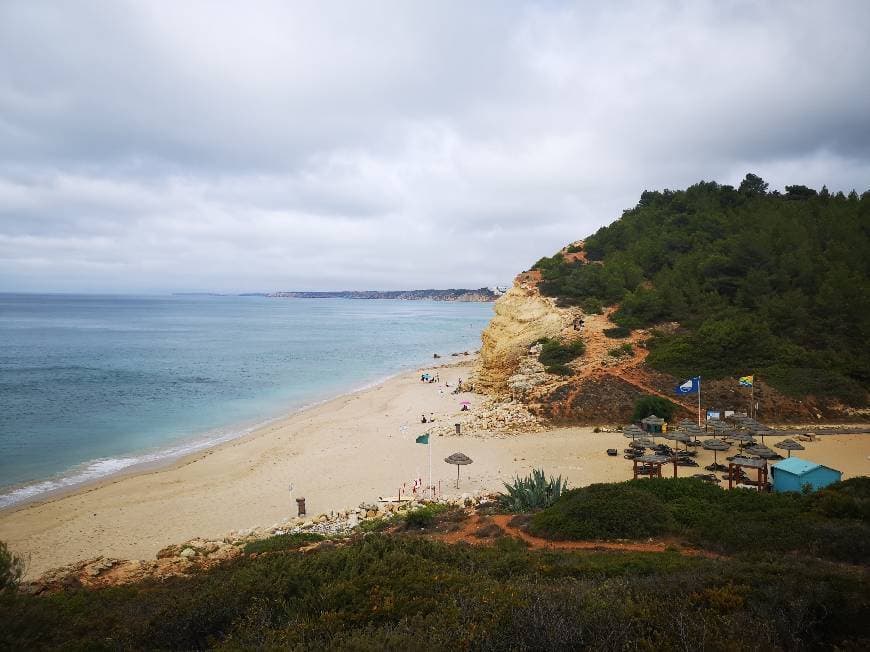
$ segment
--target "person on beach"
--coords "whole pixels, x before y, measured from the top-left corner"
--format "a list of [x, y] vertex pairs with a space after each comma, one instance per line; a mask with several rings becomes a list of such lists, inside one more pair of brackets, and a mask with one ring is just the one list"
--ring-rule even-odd
[[427, 419], [424, 413], [422, 416], [421, 423], [425, 424], [426, 422], [427, 424]]

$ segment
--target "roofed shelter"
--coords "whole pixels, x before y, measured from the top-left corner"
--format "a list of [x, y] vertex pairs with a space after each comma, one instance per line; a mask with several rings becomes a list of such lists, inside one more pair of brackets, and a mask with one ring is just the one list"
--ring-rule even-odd
[[655, 434], [663, 432], [663, 427], [665, 422], [664, 419], [660, 418], [653, 414], [641, 420], [643, 428], [646, 432]]
[[757, 481], [749, 483], [757, 486], [759, 492], [765, 491], [768, 487], [768, 468], [767, 461], [763, 459], [754, 459], [737, 456], [730, 460], [728, 470], [728, 475], [729, 489], [733, 488], [735, 482], [739, 481], [743, 467], [757, 470]]
[[794, 456], [791, 456], [772, 465], [771, 469], [774, 491], [781, 492], [794, 491], [799, 492], [803, 490], [804, 485], [810, 485], [814, 491], [828, 486], [841, 480], [842, 472], [832, 468]]

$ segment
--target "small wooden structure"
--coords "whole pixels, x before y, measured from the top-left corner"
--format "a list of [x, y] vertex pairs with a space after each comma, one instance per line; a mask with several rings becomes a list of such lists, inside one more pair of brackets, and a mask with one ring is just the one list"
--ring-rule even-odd
[[655, 477], [662, 478], [661, 468], [663, 464], [669, 462], [668, 456], [651, 454], [639, 456], [633, 459], [633, 479], [637, 479], [639, 475], [638, 462], [640, 462], [646, 466], [652, 467], [652, 472], [646, 475], [650, 477]]
[[665, 421], [653, 414], [641, 420], [645, 432], [656, 434], [662, 432]]
[[757, 473], [758, 492], [766, 491], [768, 484], [768, 467], [767, 460], [763, 459], [752, 459], [739, 456], [732, 458], [729, 464], [728, 477], [729, 489], [733, 488], [735, 480], [739, 478], [741, 468], [749, 468], [756, 469]]

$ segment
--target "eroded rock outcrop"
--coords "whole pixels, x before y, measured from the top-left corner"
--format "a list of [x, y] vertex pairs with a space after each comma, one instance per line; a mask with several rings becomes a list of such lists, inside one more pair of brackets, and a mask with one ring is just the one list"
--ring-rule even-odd
[[556, 307], [552, 299], [541, 296], [534, 284], [520, 276], [514, 284], [495, 304], [495, 315], [482, 334], [482, 346], [476, 374], [476, 385], [486, 393], [496, 396], [511, 395], [510, 382], [521, 383], [522, 379], [510, 377], [516, 376], [520, 361], [528, 357], [529, 348], [539, 339], [559, 337], [561, 333], [573, 325], [573, 311]]

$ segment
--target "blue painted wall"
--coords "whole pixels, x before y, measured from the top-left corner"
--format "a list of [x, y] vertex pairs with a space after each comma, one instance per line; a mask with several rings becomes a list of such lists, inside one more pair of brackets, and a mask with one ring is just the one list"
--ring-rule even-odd
[[842, 473], [825, 467], [818, 467], [807, 472], [801, 475], [796, 475], [789, 472], [784, 469], [776, 468], [773, 469], [773, 490], [779, 492], [793, 491], [800, 492], [804, 484], [808, 483], [813, 486], [814, 491], [840, 481]]

